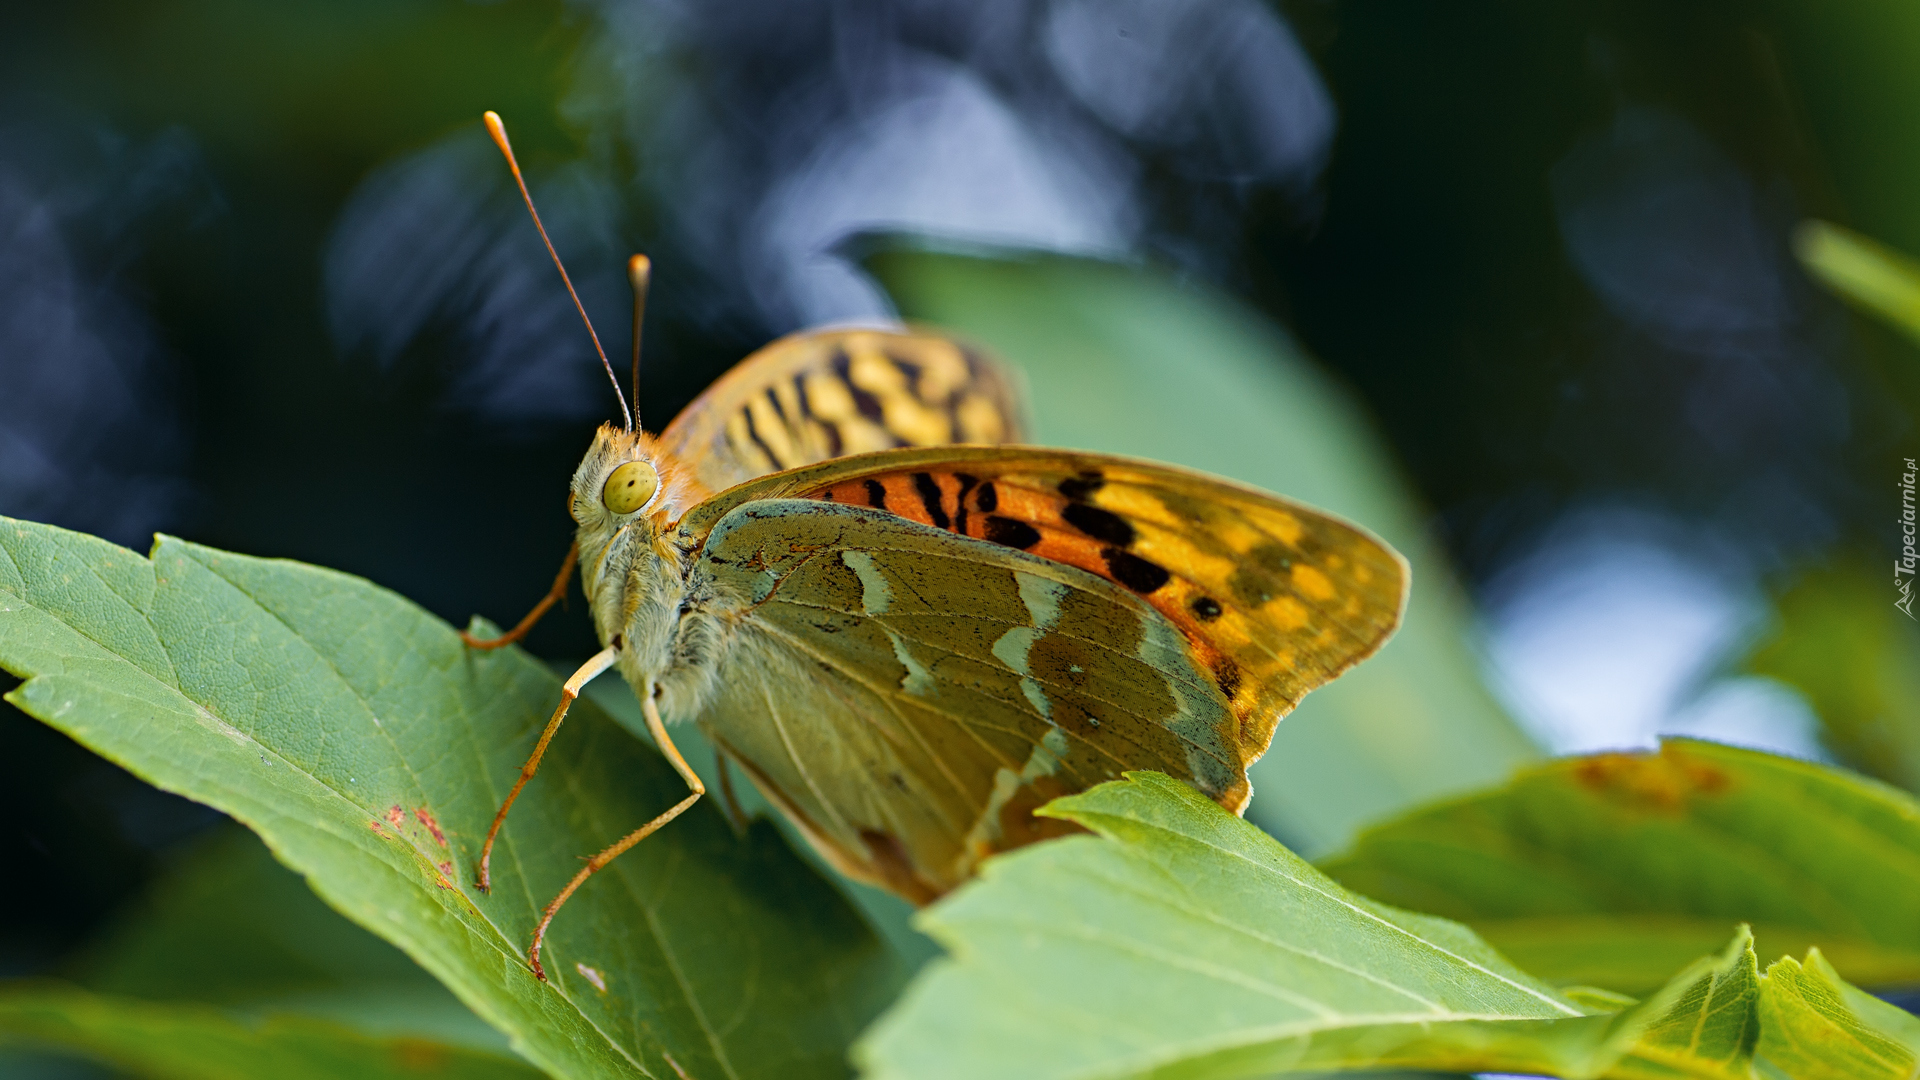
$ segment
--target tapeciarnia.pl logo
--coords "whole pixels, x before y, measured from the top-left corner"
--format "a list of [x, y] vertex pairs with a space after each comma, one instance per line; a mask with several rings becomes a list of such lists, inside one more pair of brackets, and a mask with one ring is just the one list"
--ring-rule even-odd
[[1894, 605], [1911, 619], [1915, 618], [1912, 608], [1914, 597], [1912, 590], [1917, 561], [1920, 557], [1916, 552], [1915, 480], [1920, 468], [1916, 468], [1915, 459], [1906, 458], [1900, 485], [1902, 500], [1901, 526], [1902, 536], [1902, 555], [1895, 562], [1895, 584], [1898, 595]]

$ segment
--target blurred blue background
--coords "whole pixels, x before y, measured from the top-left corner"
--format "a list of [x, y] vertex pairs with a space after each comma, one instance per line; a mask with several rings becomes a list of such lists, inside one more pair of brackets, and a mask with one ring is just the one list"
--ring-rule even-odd
[[[1920, 642], [1892, 604], [1901, 460], [1920, 451], [1915, 347], [1814, 286], [1791, 253], [1794, 225], [1820, 217], [1920, 253], [1920, 13], [1905, 4], [1612, 0], [1460, 4], [1420, 0], [1108, 0], [289, 2], [87, 2], [0, 13], [0, 512], [94, 532], [141, 549], [157, 529], [253, 554], [295, 557], [365, 575], [462, 624], [473, 611], [511, 622], [540, 594], [569, 541], [563, 487], [590, 430], [614, 408], [586, 339], [477, 117], [503, 112], [557, 245], [612, 348], [624, 347], [627, 253], [654, 258], [642, 410], [655, 430], [717, 374], [770, 338], [815, 323], [927, 318], [972, 334], [1028, 369], [1044, 439], [1165, 457], [1269, 486], [1353, 517], [1410, 554], [1418, 580], [1408, 632], [1377, 662], [1307, 701], [1256, 776], [1255, 820], [1311, 855], [1336, 849], [1359, 822], [1412, 800], [1495, 780], [1528, 758], [1692, 734], [1837, 761], [1913, 788], [1920, 780]], [[7, 708], [0, 721], [0, 975], [52, 971], [215, 817], [147, 787]], [[592, 650], [578, 605], [539, 627], [528, 647], [558, 661]]]

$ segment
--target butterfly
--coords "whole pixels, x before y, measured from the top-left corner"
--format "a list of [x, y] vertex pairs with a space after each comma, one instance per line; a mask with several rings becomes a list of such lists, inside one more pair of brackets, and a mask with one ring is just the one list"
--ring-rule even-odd
[[[651, 736], [688, 784], [689, 796], [593, 857], [544, 911], [528, 953], [534, 971], [553, 914], [594, 872], [687, 809], [706, 792], [668, 733], [674, 723], [698, 724], [725, 766], [736, 765], [838, 872], [925, 904], [964, 882], [985, 858], [1075, 828], [1032, 812], [1048, 801], [1141, 768], [1184, 780], [1235, 814], [1251, 797], [1247, 772], [1301, 696], [1376, 651], [1399, 624], [1409, 573], [1399, 554], [1357, 526], [1252, 487], [1149, 461], [1027, 446], [1017, 379], [982, 352], [934, 334], [835, 329], [791, 336], [755, 353], [722, 377], [654, 437], [633, 421], [600, 426], [571, 481], [568, 508], [577, 526], [575, 550], [543, 606], [495, 645], [514, 638], [563, 591], [576, 560], [602, 650], [566, 681], [561, 702], [496, 818], [479, 865], [483, 889], [494, 836], [585, 682], [614, 668], [638, 694]], [[649, 264], [633, 260], [637, 328]], [[490, 112], [489, 129], [512, 164], [504, 129]]]

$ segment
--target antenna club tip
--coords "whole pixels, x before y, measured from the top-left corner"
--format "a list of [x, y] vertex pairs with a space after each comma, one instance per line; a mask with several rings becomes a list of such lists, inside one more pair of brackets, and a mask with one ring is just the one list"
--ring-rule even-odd
[[628, 273], [631, 280], [637, 284], [644, 284], [650, 278], [651, 262], [648, 256], [641, 254], [634, 254], [628, 261]]
[[507, 134], [505, 128], [504, 123], [498, 113], [488, 109], [482, 116], [492, 138], [500, 147], [504, 151], [510, 152]]

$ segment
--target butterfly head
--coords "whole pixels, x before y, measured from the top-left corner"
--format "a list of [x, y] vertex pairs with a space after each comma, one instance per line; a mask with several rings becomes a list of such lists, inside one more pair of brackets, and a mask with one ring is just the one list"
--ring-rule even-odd
[[689, 485], [670, 456], [661, 451], [652, 437], [641, 431], [626, 431], [611, 423], [600, 426], [571, 483], [568, 510], [583, 530], [614, 532], [639, 527], [651, 533], [660, 531], [691, 503]]
[[574, 475], [569, 492], [569, 512], [577, 523], [583, 567], [590, 596], [597, 590], [598, 581], [609, 571], [618, 572], [649, 553], [672, 558], [661, 542], [673, 522], [700, 499], [701, 492], [670, 455], [661, 451], [652, 437], [642, 431], [627, 431], [613, 424], [601, 425]]

